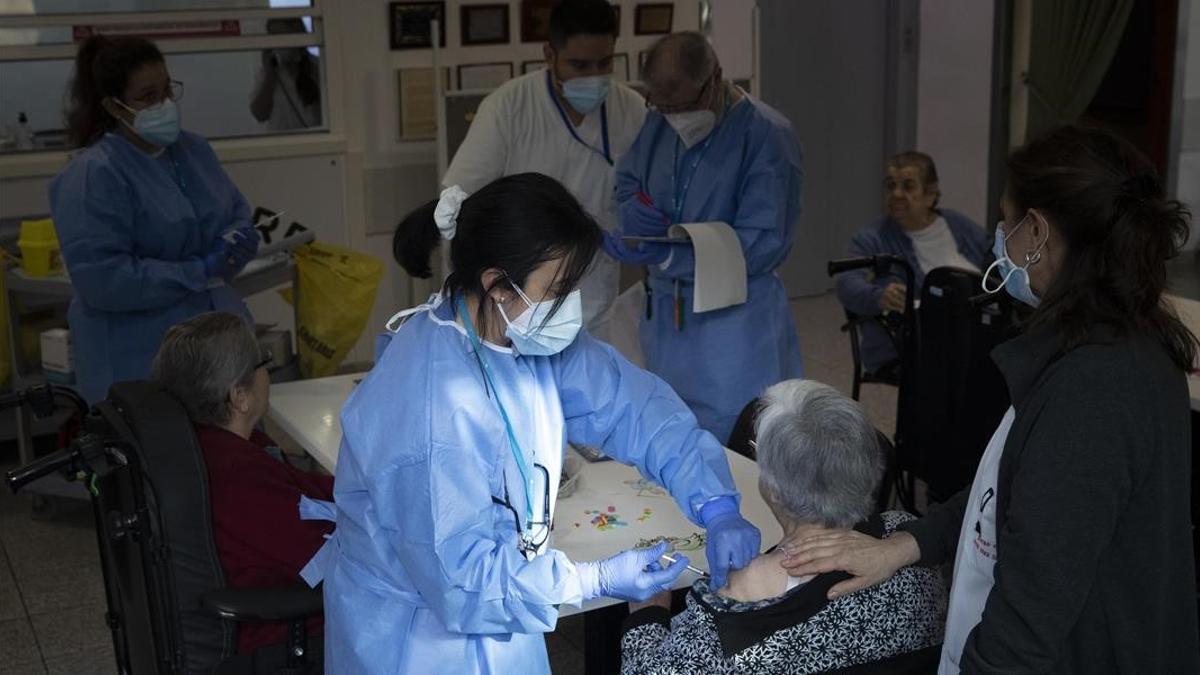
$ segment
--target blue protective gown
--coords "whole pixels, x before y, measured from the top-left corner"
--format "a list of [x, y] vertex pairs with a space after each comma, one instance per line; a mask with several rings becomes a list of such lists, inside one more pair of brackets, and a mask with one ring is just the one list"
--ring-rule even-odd
[[103, 399], [113, 381], [148, 378], [152, 359], [168, 327], [208, 310], [232, 311], [250, 317], [237, 292], [224, 286], [210, 290], [201, 257], [213, 248], [215, 240], [227, 229], [251, 227], [249, 204], [224, 172], [210, 145], [200, 136], [182, 131], [176, 143], [154, 158], [117, 133], [109, 133], [78, 154], [50, 184], [49, 193], [54, 223], [75, 294], [69, 309], [78, 385], [89, 404]]
[[[542, 633], [554, 630], [560, 603], [580, 603], [581, 590], [576, 566], [562, 553], [551, 548], [528, 560], [518, 550], [514, 512], [492, 501], [507, 494], [523, 519], [526, 498], [503, 422], [463, 328], [455, 322], [451, 303], [437, 299], [399, 328], [342, 410], [343, 439], [336, 469], [337, 532], [315, 560], [324, 578], [327, 673], [496, 673], [530, 675], [550, 672]], [[528, 357], [484, 342], [483, 350], [522, 449], [532, 456], [536, 450], [562, 453], [567, 439], [601, 448], [610, 456], [638, 467], [644, 477], [667, 487], [684, 513], [697, 523], [699, 507], [711, 498], [737, 494], [723, 450], [715, 438], [698, 428], [692, 414], [660, 379], [631, 365], [610, 347], [583, 333], [559, 355]]]
[[[650, 318], [641, 318], [640, 339], [648, 369], [664, 378], [693, 410], [703, 428], [726, 441], [741, 410], [767, 387], [785, 379], [803, 377], [799, 343], [784, 287], [775, 272], [789, 253], [801, 207], [802, 155], [789, 122], [770, 107], [747, 96], [732, 106], [709, 138], [687, 149], [662, 115], [650, 113], [637, 141], [618, 167], [617, 197], [623, 215], [642, 191], [675, 223], [722, 221], [734, 228], [743, 249], [748, 275], [748, 301], [740, 306], [698, 314], [692, 313], [692, 282], [694, 278], [694, 253], [689, 246], [672, 245], [667, 263], [649, 267], [648, 287]], [[677, 279], [683, 306], [682, 328], [677, 330], [674, 313]]]

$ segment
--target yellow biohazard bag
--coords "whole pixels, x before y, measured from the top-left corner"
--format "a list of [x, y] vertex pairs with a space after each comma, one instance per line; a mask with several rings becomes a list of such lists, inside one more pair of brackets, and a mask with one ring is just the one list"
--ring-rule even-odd
[[9, 314], [7, 302], [7, 287], [6, 280], [7, 270], [14, 264], [10, 256], [0, 248], [0, 386], [7, 385], [11, 372], [12, 367], [11, 346], [9, 328]]
[[[296, 248], [294, 252], [298, 275], [297, 340], [300, 373], [306, 378], [334, 375], [337, 368], [357, 342], [369, 318], [383, 273], [383, 264], [374, 257], [349, 249], [324, 243], [316, 242]], [[291, 293], [284, 293], [285, 299], [292, 303]]]

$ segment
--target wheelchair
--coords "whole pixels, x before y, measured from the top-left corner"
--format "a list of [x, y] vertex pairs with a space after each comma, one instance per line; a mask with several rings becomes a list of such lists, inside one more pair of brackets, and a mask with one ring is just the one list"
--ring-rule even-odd
[[[904, 274], [907, 290], [904, 311], [892, 333], [900, 353], [895, 440], [896, 466], [892, 474], [897, 495], [907, 511], [919, 513], [915, 501], [915, 481], [918, 477], [927, 485], [929, 502], [945, 501], [973, 481], [978, 462], [990, 437], [1010, 404], [1006, 384], [990, 357], [991, 350], [1015, 334], [1019, 308], [1004, 294], [980, 294], [980, 274], [948, 267], [933, 269], [926, 275], [917, 312], [914, 292], [915, 274], [906, 259], [895, 254], [830, 261], [826, 269], [831, 277], [846, 271], [871, 267], [881, 278], [897, 268]], [[851, 346], [857, 355], [857, 344]]]
[[[83, 480], [91, 496], [108, 609], [104, 618], [111, 631], [118, 673], [153, 674], [206, 673], [238, 675], [305, 675], [323, 672], [318, 639], [310, 646], [306, 620], [322, 612], [322, 592], [299, 585], [295, 588], [227, 589], [215, 546], [206, 466], [183, 405], [154, 382], [136, 381], [113, 384], [108, 399], [99, 403], [84, 417], [82, 432], [67, 448], [8, 473], [6, 481], [14, 491], [33, 481], [57, 472], [69, 479]], [[0, 408], [28, 404], [39, 417], [52, 413], [56, 402], [65, 401], [85, 411], [87, 407], [71, 389], [46, 385], [0, 399]], [[246, 654], [235, 654], [237, 624], [253, 622], [287, 623], [288, 642]]]

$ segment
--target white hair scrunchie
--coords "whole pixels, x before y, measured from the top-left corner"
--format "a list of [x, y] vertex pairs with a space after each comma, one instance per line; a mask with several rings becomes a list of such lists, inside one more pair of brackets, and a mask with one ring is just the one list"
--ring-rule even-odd
[[434, 212], [434, 220], [443, 239], [452, 240], [456, 234], [458, 217], [462, 204], [470, 195], [457, 185], [453, 185], [442, 191]]

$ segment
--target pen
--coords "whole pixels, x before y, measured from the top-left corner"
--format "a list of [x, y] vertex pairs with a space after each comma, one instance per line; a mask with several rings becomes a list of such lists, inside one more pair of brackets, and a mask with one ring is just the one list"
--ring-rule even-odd
[[[686, 569], [691, 571], [701, 576], [708, 576], [708, 573], [692, 565], [686, 565]], [[670, 555], [664, 554], [660, 557], [672, 563], [676, 562], [676, 559]]]

